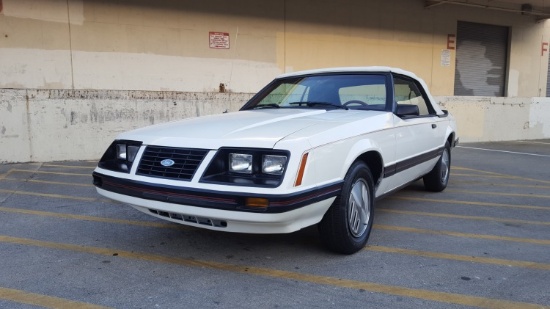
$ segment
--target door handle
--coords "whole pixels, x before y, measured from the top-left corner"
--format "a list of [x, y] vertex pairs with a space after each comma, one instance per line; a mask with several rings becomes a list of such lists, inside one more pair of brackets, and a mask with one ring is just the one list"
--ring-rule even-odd
[[435, 129], [437, 126], [437, 124], [433, 124], [431, 125], [432, 129]]

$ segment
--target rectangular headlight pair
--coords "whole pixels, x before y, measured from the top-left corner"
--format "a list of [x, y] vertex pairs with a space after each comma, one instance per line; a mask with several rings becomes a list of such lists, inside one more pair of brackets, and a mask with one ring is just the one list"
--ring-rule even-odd
[[[254, 158], [252, 154], [234, 153], [229, 153], [229, 170], [232, 172], [247, 174], [252, 174], [253, 170]], [[272, 175], [282, 175], [286, 164], [287, 158], [286, 156], [276, 155], [262, 155], [261, 168], [262, 173]]]

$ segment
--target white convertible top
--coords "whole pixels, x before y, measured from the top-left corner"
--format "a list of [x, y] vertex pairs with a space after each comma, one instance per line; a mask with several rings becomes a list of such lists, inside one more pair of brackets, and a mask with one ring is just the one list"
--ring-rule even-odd
[[391, 72], [399, 74], [408, 76], [415, 79], [420, 80], [420, 78], [413, 73], [408, 71], [397, 68], [382, 66], [368, 66], [366, 67], [341, 67], [325, 68], [309, 70], [300, 71], [285, 73], [276, 77], [279, 78], [297, 76], [303, 75], [325, 73], [330, 73], [363, 72]]
[[422, 79], [415, 74], [411, 72], [398, 68], [389, 67], [385, 66], [367, 66], [365, 67], [341, 67], [325, 68], [292, 72], [283, 74], [278, 76], [277, 78], [281, 78], [305, 75], [313, 74], [332, 73], [342, 73], [381, 72], [388, 73], [390, 72], [410, 77], [418, 81], [424, 89], [436, 112], [439, 115], [443, 114], [443, 112], [438, 105], [438, 103], [433, 97], [426, 84], [423, 79]]

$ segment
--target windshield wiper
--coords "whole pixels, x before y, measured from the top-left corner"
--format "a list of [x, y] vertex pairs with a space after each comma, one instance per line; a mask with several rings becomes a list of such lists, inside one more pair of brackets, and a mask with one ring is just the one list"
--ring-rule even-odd
[[342, 105], [338, 105], [326, 102], [308, 101], [305, 101], [301, 102], [293, 102], [288, 104], [291, 105], [295, 105], [302, 106], [302, 104], [306, 105], [309, 107], [316, 106], [314, 105], [329, 106], [341, 109], [348, 110], [348, 108], [347, 107]]
[[272, 103], [270, 104], [262, 104], [254, 106], [253, 109], [262, 108], [279, 108], [281, 107], [277, 104]]

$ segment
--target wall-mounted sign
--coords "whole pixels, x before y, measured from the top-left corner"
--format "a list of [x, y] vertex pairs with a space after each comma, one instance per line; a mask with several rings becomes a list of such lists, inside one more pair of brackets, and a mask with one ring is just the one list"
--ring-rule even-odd
[[209, 47], [215, 49], [229, 49], [230, 47], [230, 37], [229, 33], [223, 32], [209, 32]]
[[440, 63], [442, 67], [449, 67], [451, 64], [451, 50], [449, 49], [445, 49], [441, 51], [441, 58]]

